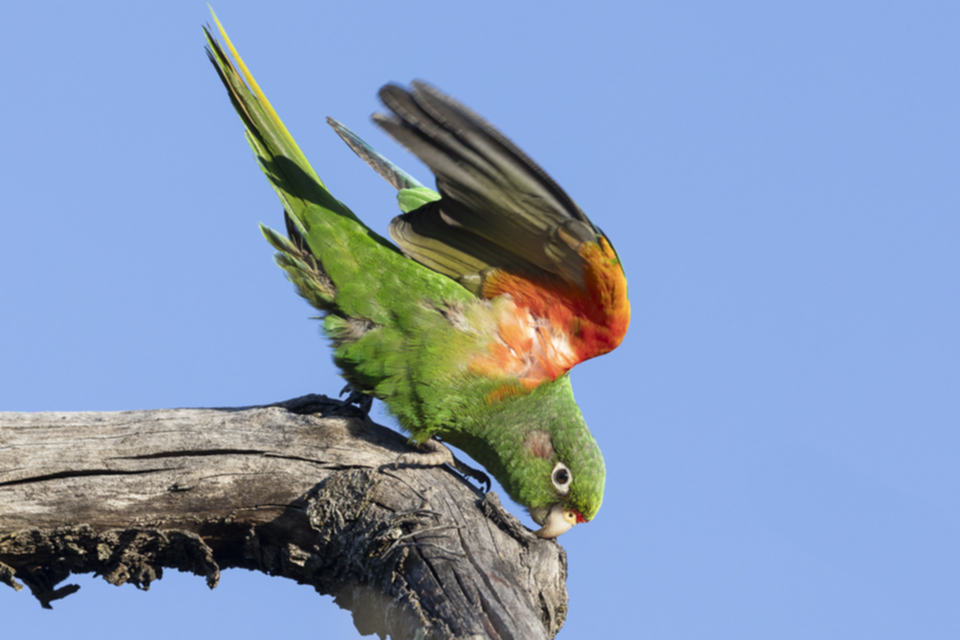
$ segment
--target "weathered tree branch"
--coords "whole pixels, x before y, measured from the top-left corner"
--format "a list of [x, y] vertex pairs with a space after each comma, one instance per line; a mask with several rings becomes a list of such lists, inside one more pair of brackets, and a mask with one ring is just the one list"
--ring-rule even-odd
[[194, 572], [216, 586], [221, 568], [241, 567], [288, 577], [335, 596], [339, 605], [352, 610], [359, 632], [389, 634], [394, 638], [432, 637], [549, 638], [562, 626], [567, 607], [565, 553], [556, 542], [538, 539], [501, 507], [494, 493], [484, 495], [448, 468], [392, 468], [397, 455], [410, 449], [400, 434], [375, 424], [356, 409], [321, 396], [307, 396], [276, 405], [235, 409], [189, 409], [99, 413], [0, 413], [0, 581], [19, 589], [24, 582], [45, 607], [79, 587], [57, 585], [72, 573], [95, 572], [114, 584], [132, 583], [144, 589], [168, 567]]

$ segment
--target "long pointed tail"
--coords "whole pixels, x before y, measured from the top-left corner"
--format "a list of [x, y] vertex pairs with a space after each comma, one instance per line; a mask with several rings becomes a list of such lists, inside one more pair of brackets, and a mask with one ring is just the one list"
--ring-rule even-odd
[[207, 43], [207, 52], [247, 130], [247, 139], [265, 173], [289, 212], [299, 219], [298, 213], [311, 205], [318, 205], [335, 214], [359, 221], [349, 209], [334, 198], [314, 171], [242, 60], [214, 13], [213, 18], [223, 39], [237, 63], [236, 67], [231, 63], [220, 43], [215, 39], [208, 28], [204, 27]]
[[300, 294], [318, 309], [346, 316], [360, 316], [375, 321], [381, 321], [361, 295], [339, 296], [343, 285], [369, 292], [377, 289], [378, 264], [382, 270], [393, 259], [402, 259], [395, 247], [367, 227], [343, 204], [332, 195], [311, 166], [262, 91], [230, 40], [218, 19], [214, 17], [219, 33], [236, 62], [232, 64], [225, 49], [207, 27], [203, 29], [207, 40], [207, 52], [246, 129], [246, 137], [262, 169], [283, 203], [286, 214], [289, 239], [266, 227], [260, 226], [266, 238], [278, 252], [277, 261], [297, 287]]

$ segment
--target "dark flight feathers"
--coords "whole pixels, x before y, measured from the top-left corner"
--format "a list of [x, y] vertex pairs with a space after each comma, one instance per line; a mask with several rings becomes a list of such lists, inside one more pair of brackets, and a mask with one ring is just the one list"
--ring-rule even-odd
[[601, 234], [565, 192], [546, 173], [495, 128], [461, 104], [424, 83], [415, 81], [410, 92], [394, 84], [381, 88], [379, 96], [394, 115], [376, 114], [372, 117], [377, 124], [426, 163], [436, 177], [441, 200], [396, 218], [391, 225], [391, 235], [409, 257], [456, 279], [476, 292], [487, 268], [500, 268], [538, 278], [556, 277], [583, 288], [583, 262], [578, 252], [582, 242], [595, 242]]

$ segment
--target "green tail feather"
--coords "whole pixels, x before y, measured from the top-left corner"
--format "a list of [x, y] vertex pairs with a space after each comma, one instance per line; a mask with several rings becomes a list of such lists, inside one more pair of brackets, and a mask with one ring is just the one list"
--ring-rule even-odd
[[[474, 297], [457, 283], [403, 256], [395, 246], [368, 228], [329, 191], [311, 167], [230, 42], [218, 21], [221, 36], [236, 62], [235, 67], [218, 41], [205, 29], [209, 55], [246, 129], [247, 139], [264, 172], [283, 203], [286, 214], [288, 238], [268, 227], [260, 226], [266, 239], [277, 251], [276, 260], [303, 297], [325, 314], [324, 329], [335, 345], [335, 361], [355, 385], [387, 400], [412, 401], [414, 393], [408, 368], [424, 332], [443, 318], [435, 309], [449, 303], [466, 303]], [[427, 200], [434, 194], [395, 167], [403, 193]], [[383, 159], [383, 167], [396, 166]], [[361, 141], [361, 149], [370, 149]]]

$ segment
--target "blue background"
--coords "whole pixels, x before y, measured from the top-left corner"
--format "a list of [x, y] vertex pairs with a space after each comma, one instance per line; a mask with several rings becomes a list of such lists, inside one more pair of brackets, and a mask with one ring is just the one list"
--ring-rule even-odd
[[[369, 123], [377, 88], [387, 81], [429, 80], [484, 115], [541, 163], [613, 240], [627, 269], [634, 314], [630, 332], [619, 350], [574, 369], [574, 391], [608, 459], [608, 492], [598, 519], [561, 537], [569, 556], [570, 614], [560, 638], [959, 638], [960, 634], [960, 339], [960, 44], [960, 4], [953, 2], [336, 2], [217, 2], [214, 8], [307, 156], [335, 194], [381, 233], [396, 212], [391, 188], [349, 152], [322, 120], [332, 114], [430, 185], [428, 172]], [[4, 3], [0, 15], [4, 134], [0, 173], [0, 409], [18, 411], [139, 409], [267, 403], [342, 387], [310, 310], [284, 279], [255, 224], [282, 226], [280, 205], [255, 164], [228, 100], [203, 52], [200, 25], [210, 20], [203, 2]], [[356, 637], [349, 615], [307, 587], [245, 571], [228, 571], [212, 593], [201, 578], [170, 572], [147, 593], [79, 576], [81, 590], [46, 612], [26, 593], [0, 591], [5, 633], [105, 638], [195, 636]]]

